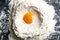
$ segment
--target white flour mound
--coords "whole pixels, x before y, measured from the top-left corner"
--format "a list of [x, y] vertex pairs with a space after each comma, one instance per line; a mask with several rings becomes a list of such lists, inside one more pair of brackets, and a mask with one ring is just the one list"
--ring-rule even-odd
[[[39, 28], [40, 32], [39, 40], [42, 40], [47, 37], [50, 33], [54, 32], [54, 29], [56, 22], [57, 21], [53, 20], [55, 13], [54, 7], [53, 6], [48, 4], [43, 0], [12, 0], [11, 3], [11, 8], [14, 3], [15, 5], [14, 6], [15, 8], [18, 4], [23, 3], [27, 6], [26, 7], [30, 6], [34, 6], [38, 8], [43, 15], [42, 18], [43, 18], [43, 22], [40, 29]], [[25, 35], [20, 35], [23, 36]], [[16, 32], [16, 31], [15, 30], [15, 32]], [[23, 38], [23, 37], [22, 36], [22, 38]], [[16, 38], [16, 40], [17, 40], [17, 39]]]

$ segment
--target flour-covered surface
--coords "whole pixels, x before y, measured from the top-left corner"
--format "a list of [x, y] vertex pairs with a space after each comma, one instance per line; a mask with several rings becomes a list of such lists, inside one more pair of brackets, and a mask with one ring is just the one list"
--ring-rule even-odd
[[[8, 28], [9, 26], [8, 21], [9, 23], [8, 17], [9, 19], [8, 15], [9, 17], [9, 11], [8, 13], [9, 7], [8, 6], [9, 0], [0, 0], [0, 40], [9, 40], [8, 36], [9, 34]], [[60, 40], [60, 32], [59, 34], [60, 28], [60, 0], [46, 0], [48, 4], [53, 5], [55, 9], [56, 14], [54, 19], [57, 21], [55, 29], [56, 32], [51, 33], [45, 40]], [[13, 40], [12, 38], [11, 40]], [[22, 38], [21, 40], [23, 40]], [[4, 2], [5, 2], [5, 3], [4, 4]], [[28, 38], [29, 40], [29, 37]], [[31, 37], [31, 39], [32, 39], [32, 38]]]
[[55, 14], [54, 20], [58, 21], [57, 22], [55, 26], [55, 30], [56, 32], [51, 33], [46, 40], [60, 40], [60, 0], [46, 0], [48, 4], [53, 5], [55, 9], [56, 15]]
[[[55, 27], [55, 21], [53, 20], [53, 18], [55, 14], [54, 13], [55, 13], [54, 7], [52, 5], [48, 5], [44, 0], [37, 0], [35, 1], [35, 0], [22, 0], [20, 1], [20, 0], [17, 1], [17, 0], [15, 1], [13, 0], [13, 2], [12, 2], [14, 6], [13, 7], [14, 9], [16, 9], [16, 14], [19, 14], [21, 10], [23, 11], [23, 9], [22, 9], [24, 7], [34, 6], [34, 7], [37, 7], [40, 10], [41, 14], [43, 14], [43, 18], [42, 19], [43, 19], [42, 25], [40, 27], [38, 30], [39, 31], [39, 37], [38, 38], [36, 38], [36, 40], [38, 39], [38, 40], [42, 40], [45, 39], [46, 37], [49, 36], [50, 33], [55, 31], [54, 28]], [[37, 32], [35, 32], [33, 31], [33, 28], [32, 31], [31, 31], [31, 28], [29, 27], [28, 31], [25, 32], [25, 30], [27, 30], [26, 28], [28, 27], [25, 27], [25, 29], [23, 29], [24, 27], [22, 27], [19, 24], [21, 24], [21, 23], [18, 23], [18, 21], [15, 21], [15, 23], [14, 24], [16, 24], [12, 27], [13, 29], [15, 34], [17, 37], [25, 38], [25, 40], [29, 40], [29, 39], [26, 38], [30, 37], [30, 40], [35, 40], [34, 38], [36, 34], [34, 36], [31, 35], [31, 36], [28, 36], [27, 35], [25, 36], [25, 34], [22, 33], [28, 33], [29, 31], [34, 32], [33, 34]], [[12, 13], [12, 14], [15, 14], [15, 12]], [[19, 27], [18, 26], [15, 26], [15, 25], [19, 25]], [[23, 23], [22, 26], [25, 24]], [[15, 20], [15, 18], [12, 19]], [[23, 29], [23, 31], [20, 30]], [[18, 9], [20, 10], [18, 11]], [[17, 28], [15, 29], [15, 27]], [[34, 29], [35, 31], [36, 29]], [[21, 35], [19, 35], [21, 33]], [[22, 8], [21, 5], [22, 5]], [[19, 4], [21, 4], [19, 5]], [[19, 21], [19, 22], [21, 22]], [[33, 25], [32, 26], [33, 27]], [[19, 28], [19, 27], [21, 27]], [[20, 28], [22, 28], [20, 29]], [[23, 5], [22, 4], [23, 4]], [[24, 6], [23, 6], [24, 5]], [[20, 9], [19, 8], [20, 8]], [[48, 10], [48, 11], [47, 10]], [[14, 17], [14, 16], [13, 16]], [[22, 17], [22, 16], [21, 16]], [[16, 19], [17, 20], [17, 19]], [[18, 24], [17, 23], [18, 23]], [[18, 27], [18, 28], [17, 27]], [[30, 30], [29, 29], [30, 29]], [[23, 31], [24, 31], [24, 32]], [[27, 36], [27, 37], [26, 37]], [[13, 38], [13, 37], [12, 37]], [[31, 39], [32, 38], [32, 39]], [[39, 39], [38, 38], [39, 38]], [[16, 40], [17, 40], [17, 39]]]

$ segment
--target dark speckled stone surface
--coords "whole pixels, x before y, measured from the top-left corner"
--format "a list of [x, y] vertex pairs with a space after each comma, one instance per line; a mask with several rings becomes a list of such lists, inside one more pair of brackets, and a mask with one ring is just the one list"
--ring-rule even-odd
[[9, 40], [8, 36], [9, 34], [8, 26], [9, 27], [8, 21], [9, 22], [8, 18], [10, 17], [8, 17], [9, 15], [8, 9], [9, 10], [8, 2], [9, 4], [9, 0], [0, 0], [0, 40]]

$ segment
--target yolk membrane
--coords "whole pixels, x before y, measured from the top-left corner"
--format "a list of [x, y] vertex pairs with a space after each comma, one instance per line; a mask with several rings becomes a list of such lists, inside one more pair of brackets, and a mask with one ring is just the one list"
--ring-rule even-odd
[[24, 22], [28, 24], [31, 24], [33, 20], [33, 16], [34, 16], [33, 12], [29, 12], [25, 13], [25, 15], [23, 17]]

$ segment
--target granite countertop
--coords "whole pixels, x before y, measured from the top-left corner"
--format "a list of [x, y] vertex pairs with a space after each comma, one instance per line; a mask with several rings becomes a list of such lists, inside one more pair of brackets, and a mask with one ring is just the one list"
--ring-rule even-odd
[[8, 27], [9, 29], [9, 24], [8, 21], [9, 23], [8, 17], [9, 19], [8, 15], [9, 17], [9, 11], [8, 13], [9, 7], [8, 5], [9, 1], [10, 0], [0, 0], [0, 40], [9, 40], [9, 37], [8, 39], [9, 32]]
[[[9, 5], [8, 5], [10, 1], [11, 0], [0, 0], [0, 40], [9, 40], [8, 36], [9, 34], [10, 33], [8, 27], [9, 29], [9, 21], [8, 18], [10, 17], [8, 17], [10, 13], [8, 12], [9, 8]], [[54, 20], [58, 21], [57, 22], [55, 26], [55, 31], [57, 31], [52, 33], [44, 40], [60, 40], [60, 0], [45, 0], [47, 3], [54, 6], [56, 14], [54, 18]]]

